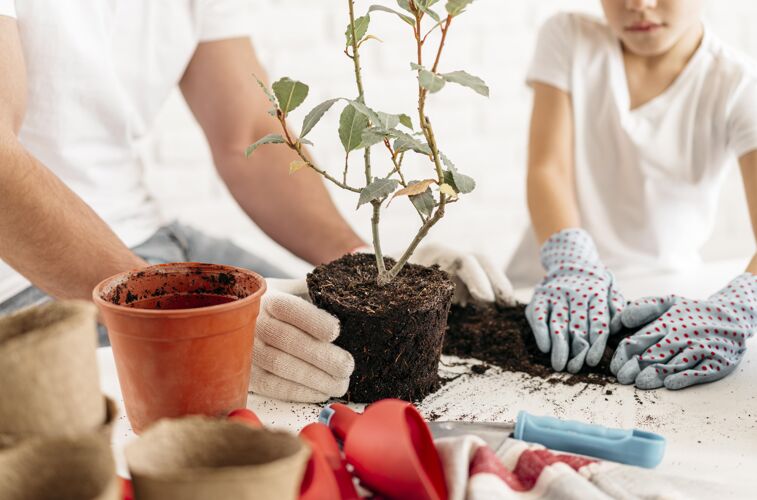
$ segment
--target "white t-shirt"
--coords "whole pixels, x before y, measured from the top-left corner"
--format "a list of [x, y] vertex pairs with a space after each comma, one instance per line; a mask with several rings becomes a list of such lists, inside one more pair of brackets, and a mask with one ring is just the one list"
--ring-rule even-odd
[[[157, 206], [145, 186], [140, 148], [162, 104], [178, 83], [200, 42], [248, 35], [250, 30], [249, 0], [86, 0], [64, 1], [34, 0], [0, 0], [0, 15], [15, 17], [18, 25], [28, 78], [28, 103], [26, 115], [19, 137], [22, 144], [98, 213], [128, 246], [135, 246], [149, 237], [163, 222]], [[0, 260], [0, 303], [30, 285], [27, 280]]]
[[[573, 109], [575, 185], [582, 226], [593, 236], [604, 263], [614, 271], [625, 272], [634, 269], [681, 269], [700, 262], [699, 251], [712, 232], [719, 195], [730, 159], [757, 149], [757, 65], [723, 45], [706, 26], [702, 43], [677, 79], [662, 94], [631, 111], [621, 45], [604, 21], [586, 15], [562, 13], [550, 18], [541, 30], [526, 81], [546, 83], [570, 94]], [[543, 274], [538, 261], [538, 248], [533, 231], [529, 230], [509, 266], [508, 274], [517, 285], [533, 285]]]

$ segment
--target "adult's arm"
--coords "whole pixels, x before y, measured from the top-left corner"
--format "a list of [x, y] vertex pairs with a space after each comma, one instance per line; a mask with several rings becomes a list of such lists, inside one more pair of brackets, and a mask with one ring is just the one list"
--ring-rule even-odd
[[550, 85], [534, 82], [532, 86], [534, 90], [534, 97], [530, 129], [527, 186], [527, 199], [532, 223], [540, 245], [553, 234], [563, 229], [580, 227], [580, 220], [574, 186], [573, 133], [571, 99], [569, 94]]
[[26, 107], [26, 73], [16, 22], [13, 18], [0, 16], [0, 129], [0, 257], [39, 288], [59, 299], [90, 299], [92, 290], [99, 281], [113, 274], [145, 265], [143, 261], [131, 252], [87, 204], [67, 187], [46, 167], [34, 158], [19, 142], [17, 136], [23, 121]]
[[[748, 204], [753, 231], [757, 242], [757, 149], [741, 156], [739, 160], [746, 197]], [[757, 254], [756, 252], [746, 270], [753, 274], [757, 274]]]
[[217, 170], [237, 202], [254, 222], [273, 239], [296, 255], [314, 264], [330, 261], [362, 245], [362, 241], [343, 218], [332, 201], [318, 173], [303, 168], [294, 175], [289, 175], [289, 164], [298, 158], [295, 153], [280, 145], [263, 146], [248, 160], [242, 154], [248, 145], [266, 134], [281, 132], [278, 122], [267, 113], [271, 105], [254, 79], [253, 73], [266, 82], [265, 73], [248, 38], [235, 38], [200, 43], [181, 81], [181, 91], [208, 139]]

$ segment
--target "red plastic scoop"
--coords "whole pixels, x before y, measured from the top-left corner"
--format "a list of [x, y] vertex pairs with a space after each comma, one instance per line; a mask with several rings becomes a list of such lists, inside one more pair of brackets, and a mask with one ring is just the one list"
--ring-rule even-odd
[[328, 405], [321, 413], [319, 420], [328, 425], [336, 436], [342, 441], [346, 459], [354, 468], [355, 473], [366, 487], [389, 498], [441, 500], [447, 500], [447, 488], [441, 461], [426, 423], [415, 407], [405, 401], [386, 399], [370, 405], [362, 415], [341, 404]]
[[326, 425], [319, 423], [312, 423], [302, 429], [299, 436], [311, 446], [313, 454], [306, 470], [301, 489], [300, 500], [338, 499], [347, 500], [356, 500], [360, 498], [356, 490], [352, 477], [346, 468], [346, 463], [342, 456], [337, 443], [331, 431]]

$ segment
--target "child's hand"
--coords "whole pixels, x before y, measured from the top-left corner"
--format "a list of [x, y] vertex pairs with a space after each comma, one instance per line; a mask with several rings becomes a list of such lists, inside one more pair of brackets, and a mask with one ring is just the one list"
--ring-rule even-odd
[[646, 327], [619, 344], [611, 363], [611, 370], [622, 384], [634, 383], [640, 389], [654, 389], [664, 386], [669, 389], [680, 389], [691, 385], [719, 380], [734, 371], [743, 357], [746, 347], [745, 341], [752, 336], [757, 326], [757, 277], [746, 272], [733, 280], [728, 286], [705, 301], [690, 300], [675, 296], [640, 299], [629, 305], [619, 317], [625, 327], [634, 328], [649, 323]]
[[585, 362], [590, 366], [596, 366], [603, 355], [609, 335], [617, 330], [611, 327], [612, 319], [621, 311], [625, 301], [620, 292], [615, 289], [612, 275], [600, 261], [591, 237], [582, 229], [567, 229], [553, 235], [544, 244], [541, 251], [541, 261], [548, 273], [536, 290], [525, 312], [541, 352], [551, 352], [552, 368], [559, 372], [566, 368], [572, 373], [578, 372]]

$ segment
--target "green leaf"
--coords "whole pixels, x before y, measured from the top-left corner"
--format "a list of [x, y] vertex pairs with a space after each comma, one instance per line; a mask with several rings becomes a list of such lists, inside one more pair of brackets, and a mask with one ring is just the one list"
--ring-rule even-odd
[[452, 171], [456, 171], [456, 168], [454, 164], [444, 153], [440, 152], [440, 156], [442, 160], [442, 161], [447, 168]]
[[474, 0], [447, 0], [446, 7], [448, 14], [452, 16], [456, 16], [462, 13], [467, 6], [471, 4]]
[[[361, 17], [356, 18], [354, 22], [355, 34], [357, 42], [361, 41], [366, 34], [370, 23], [370, 15], [366, 15]], [[353, 46], [352, 33], [352, 24], [348, 25], [345, 33], [347, 46]]]
[[365, 115], [357, 111], [353, 104], [348, 104], [344, 109], [340, 117], [339, 132], [340, 139], [347, 153], [352, 151], [361, 147], [362, 143], [362, 133], [369, 125], [369, 120]]
[[421, 1], [416, 1], [416, 4], [420, 10], [431, 17], [435, 22], [439, 23], [441, 20], [439, 15], [430, 8], [436, 1], [425, 2]]
[[366, 116], [370, 121], [373, 126], [378, 127], [384, 130], [388, 130], [394, 128], [400, 123], [400, 119], [399, 115], [390, 114], [382, 112], [376, 112], [364, 104], [358, 101], [350, 101], [350, 104], [355, 107], [356, 110]]
[[270, 102], [274, 105], [274, 109], [278, 109], [278, 106], [276, 98], [269, 88], [265, 84], [261, 79], [257, 77], [254, 73], [253, 76], [256, 80], [261, 89], [262, 89]]
[[426, 69], [422, 66], [417, 64], [418, 63], [411, 62], [410, 65], [411, 69], [414, 70], [418, 71]]
[[272, 85], [273, 91], [277, 99], [282, 112], [286, 115], [303, 103], [309, 92], [309, 87], [303, 83], [286, 77], [279, 80]]
[[483, 80], [478, 77], [471, 75], [464, 71], [456, 71], [439, 75], [447, 82], [454, 83], [467, 87], [484, 96], [489, 98], [489, 88]]
[[427, 217], [431, 215], [435, 207], [435, 200], [432, 193], [431, 189], [427, 189], [425, 192], [418, 195], [410, 196], [409, 198], [412, 203], [420, 213]]
[[365, 148], [381, 143], [388, 136], [385, 131], [377, 127], [367, 128], [368, 129], [363, 130], [362, 135], [362, 146]]
[[367, 118], [374, 124], [372, 125], [378, 126], [379, 119], [378, 114], [362, 102], [358, 101], [348, 101], [356, 110]]
[[411, 8], [410, 7], [408, 0], [396, 0], [398, 5], [399, 6], [404, 10], [411, 13], [413, 12]]
[[421, 142], [411, 135], [395, 129], [396, 130], [391, 131], [393, 137], [396, 137], [393, 147], [396, 152], [400, 153], [405, 151], [412, 150], [422, 154], [429, 155], [432, 153], [429, 145]]
[[310, 132], [326, 113], [339, 99], [335, 98], [322, 102], [314, 108], [305, 116], [300, 134], [301, 140]]
[[428, 90], [432, 93], [435, 93], [439, 91], [443, 88], [445, 84], [445, 80], [439, 75], [435, 74], [430, 71], [424, 69], [420, 69], [418, 78], [420, 86]]
[[455, 192], [465, 194], [472, 192], [476, 186], [475, 180], [467, 175], [459, 173], [452, 162], [443, 154], [441, 154], [442, 161], [449, 170], [443, 171], [445, 184], [448, 184], [454, 188]]
[[399, 117], [399, 122], [404, 126], [411, 130], [413, 130], [413, 126], [411, 117], [406, 114], [400, 114]]
[[383, 112], [378, 112], [378, 116], [379, 120], [378, 124], [381, 128], [386, 130], [391, 129], [399, 125], [400, 121], [400, 116], [398, 115], [385, 113]]
[[302, 144], [308, 145], [312, 146], [313, 144], [312, 142], [307, 139], [303, 138], [300, 138], [298, 142]]
[[245, 151], [245, 156], [248, 157], [260, 146], [266, 144], [278, 144], [285, 143], [285, 139], [281, 135], [277, 134], [268, 134], [254, 143], [249, 146]]
[[359, 207], [366, 203], [383, 198], [393, 193], [399, 184], [398, 180], [382, 178], [378, 178], [361, 190], [357, 207]]
[[379, 11], [395, 14], [406, 23], [414, 27], [414, 20], [410, 17], [399, 12], [393, 9], [380, 5], [374, 5], [369, 8], [368, 12]]

